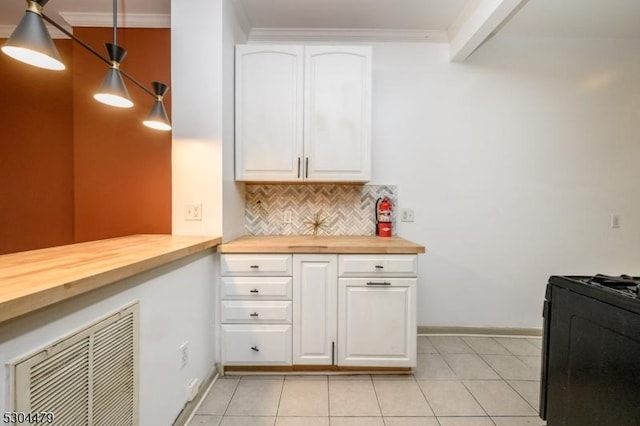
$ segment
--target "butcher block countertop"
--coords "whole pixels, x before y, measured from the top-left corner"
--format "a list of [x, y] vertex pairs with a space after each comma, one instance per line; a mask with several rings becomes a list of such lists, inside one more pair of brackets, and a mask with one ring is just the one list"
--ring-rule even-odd
[[5, 321], [152, 269], [216, 246], [222, 241], [220, 237], [204, 237], [157, 235], [133, 235], [128, 236], [3, 255], [0, 255], [0, 322]]
[[220, 253], [327, 253], [350, 254], [405, 254], [424, 253], [426, 247], [399, 237], [358, 236], [244, 236], [237, 239], [221, 245], [217, 248]]

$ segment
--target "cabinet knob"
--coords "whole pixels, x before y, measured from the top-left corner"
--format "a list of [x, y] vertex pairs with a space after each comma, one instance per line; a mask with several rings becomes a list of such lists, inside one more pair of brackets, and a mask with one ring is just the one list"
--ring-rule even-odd
[[256, 352], [259, 352], [259, 348], [256, 346], [252, 346], [251, 349]]
[[384, 266], [382, 265], [375, 265], [375, 268], [378, 269], [384, 269]]
[[253, 289], [249, 291], [252, 293], [259, 293], [259, 290], [257, 289]]
[[249, 315], [253, 317], [257, 317], [260, 315], [256, 312], [252, 313]]
[[259, 265], [251, 265], [250, 268], [253, 269], [259, 269]]

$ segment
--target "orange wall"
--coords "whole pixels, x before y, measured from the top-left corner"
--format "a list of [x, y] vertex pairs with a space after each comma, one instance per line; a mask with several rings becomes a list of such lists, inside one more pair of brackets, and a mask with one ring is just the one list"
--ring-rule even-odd
[[[0, 254], [73, 243], [73, 188], [72, 73], [69, 68], [59, 72], [48, 71], [29, 66], [0, 53]], [[56, 44], [64, 62], [72, 64], [72, 48], [70, 40], [57, 40]]]
[[[135, 104], [132, 109], [118, 109], [101, 104], [93, 99], [93, 94], [100, 85], [109, 67], [78, 45], [74, 43], [74, 90], [73, 97], [74, 113], [75, 233], [75, 241], [85, 241], [138, 233], [171, 233], [171, 133], [153, 130], [141, 125], [155, 100], [125, 78], [125, 83]], [[118, 44], [126, 48], [128, 53], [121, 67], [150, 89], [151, 81], [158, 80], [170, 85], [170, 29], [121, 29], [118, 33]], [[112, 30], [108, 28], [76, 28], [73, 33], [101, 53], [105, 52], [104, 43], [112, 40]], [[165, 100], [165, 106], [170, 112], [170, 93]]]
[[[66, 40], [55, 40], [68, 70], [59, 73], [32, 68], [0, 53], [0, 130], [0, 254], [136, 233], [171, 233], [171, 134], [148, 129], [140, 123], [151, 107], [154, 99], [129, 81], [125, 80], [135, 104], [134, 109], [120, 110], [103, 105], [93, 100], [92, 94], [100, 85], [108, 66], [76, 43]], [[170, 84], [170, 29], [120, 29], [118, 43], [129, 51], [121, 67], [147, 86], [155, 79]], [[76, 28], [73, 33], [100, 52], [104, 53], [104, 42], [111, 42], [112, 32], [109, 28]], [[170, 115], [170, 94], [164, 100]]]

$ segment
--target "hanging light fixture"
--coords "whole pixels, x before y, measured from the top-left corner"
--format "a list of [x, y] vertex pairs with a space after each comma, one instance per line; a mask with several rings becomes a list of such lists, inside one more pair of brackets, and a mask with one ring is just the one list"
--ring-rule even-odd
[[[46, 28], [43, 21], [47, 22], [110, 66], [106, 76], [94, 98], [102, 103], [122, 108], [128, 108], [134, 106], [124, 83], [123, 77], [132, 82], [142, 90], [154, 98], [155, 102], [149, 115], [144, 121], [145, 126], [158, 130], [169, 131], [172, 127], [163, 104], [163, 98], [169, 89], [165, 84], [158, 82], [152, 82], [153, 91], [150, 90], [131, 75], [120, 68], [120, 64], [126, 55], [126, 50], [117, 45], [117, 0], [113, 0], [113, 43], [106, 43], [108, 58], [99, 53], [93, 48], [44, 14], [42, 10], [48, 0], [27, 0], [28, 7], [24, 17], [12, 35], [2, 47], [4, 53], [20, 61], [42, 68], [60, 70], [65, 68]], [[41, 63], [32, 58], [45, 59]]]
[[122, 61], [126, 55], [126, 50], [117, 45], [117, 0], [113, 0], [113, 43], [107, 43], [105, 44], [110, 60], [110, 67], [98, 91], [94, 96], [95, 99], [105, 104], [121, 108], [128, 108], [133, 107], [133, 103], [130, 97], [123, 80], [119, 68]]
[[105, 104], [121, 108], [129, 108], [134, 106], [127, 89], [125, 85], [119, 68], [122, 61], [126, 55], [126, 51], [116, 44], [106, 43], [105, 45], [111, 62], [111, 66], [108, 71], [98, 91], [94, 96], [95, 99]]
[[157, 130], [168, 131], [172, 128], [163, 103], [163, 98], [169, 89], [165, 84], [158, 82], [152, 82], [152, 85], [157, 98], [147, 118], [143, 122], [144, 125]]
[[24, 16], [9, 38], [2, 47], [2, 51], [9, 56], [19, 61], [41, 68], [52, 70], [64, 70], [65, 66], [62, 62], [59, 54], [43, 21], [42, 14], [42, 9], [48, 0], [27, 0], [27, 8]]

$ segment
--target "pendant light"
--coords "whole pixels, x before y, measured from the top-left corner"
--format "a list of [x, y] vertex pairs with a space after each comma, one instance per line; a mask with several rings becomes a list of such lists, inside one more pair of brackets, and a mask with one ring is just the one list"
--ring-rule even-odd
[[98, 91], [93, 97], [101, 103], [120, 108], [130, 108], [134, 105], [125, 86], [119, 67], [126, 54], [126, 50], [117, 45], [117, 0], [113, 0], [113, 43], [105, 43], [111, 65]]
[[98, 58], [109, 65], [107, 74], [94, 98], [102, 103], [122, 108], [131, 108], [133, 104], [123, 80], [123, 76], [155, 99], [154, 104], [149, 115], [142, 123], [146, 126], [157, 130], [168, 131], [172, 128], [163, 103], [163, 98], [169, 89], [165, 84], [158, 82], [152, 82], [153, 91], [150, 90], [131, 75], [120, 68], [122, 61], [126, 55], [126, 50], [117, 45], [117, 0], [113, 0], [113, 43], [105, 43], [108, 58], [101, 54], [92, 47], [43, 13], [43, 8], [49, 0], [27, 0], [27, 9], [24, 17], [2, 48], [4, 53], [18, 60], [37, 67], [54, 70], [61, 70], [65, 67], [45, 25], [44, 21], [50, 24]]
[[132, 101], [125, 85], [119, 68], [120, 64], [126, 55], [126, 51], [116, 44], [106, 43], [105, 45], [111, 62], [111, 66], [108, 71], [98, 91], [94, 96], [95, 99], [102, 103], [112, 106], [122, 108], [130, 108], [134, 105]]
[[163, 98], [169, 89], [165, 84], [158, 82], [152, 82], [152, 85], [157, 98], [147, 118], [143, 122], [144, 125], [157, 130], [168, 131], [172, 129], [172, 127], [168, 118], [163, 102]]
[[17, 60], [37, 67], [52, 70], [64, 70], [65, 66], [62, 62], [59, 54], [43, 21], [42, 14], [42, 9], [48, 0], [27, 0], [27, 8], [24, 16], [9, 38], [1, 48], [4, 53]]

